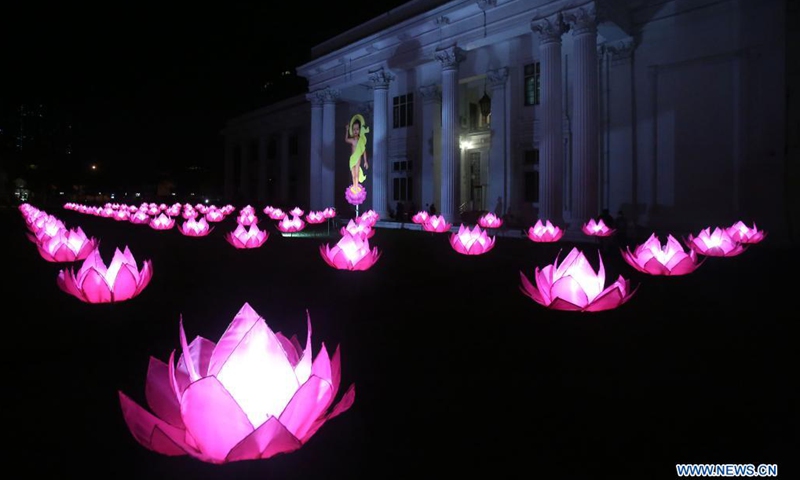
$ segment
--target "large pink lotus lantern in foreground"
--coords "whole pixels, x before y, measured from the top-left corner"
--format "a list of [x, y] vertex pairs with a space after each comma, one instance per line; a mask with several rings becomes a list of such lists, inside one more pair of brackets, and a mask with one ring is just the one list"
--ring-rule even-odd
[[666, 243], [662, 246], [654, 233], [647, 240], [632, 251], [629, 247], [621, 252], [624, 260], [638, 271], [652, 275], [678, 276], [693, 272], [701, 265], [694, 250], [684, 251], [683, 246], [672, 235], [668, 235]]
[[148, 285], [152, 277], [152, 268], [151, 261], [145, 259], [141, 271], [137, 267], [136, 261], [127, 246], [122, 252], [117, 248], [110, 264], [106, 267], [97, 248], [87, 256], [77, 273], [72, 269], [61, 270], [58, 275], [57, 284], [64, 291], [87, 303], [113, 303], [127, 300], [139, 295], [144, 288]]
[[483, 254], [491, 250], [495, 244], [495, 238], [489, 236], [477, 225], [471, 230], [462, 224], [459, 228], [458, 232], [451, 234], [449, 241], [453, 249], [457, 252], [466, 255], [478, 255]]
[[762, 242], [767, 235], [763, 230], [759, 230], [754, 222], [752, 227], [747, 227], [742, 221], [738, 221], [727, 229], [728, 234], [732, 240], [745, 244], [753, 244]]
[[431, 215], [422, 225], [423, 230], [430, 232], [441, 233], [450, 231], [452, 224], [446, 221], [444, 217], [436, 215]]
[[549, 243], [558, 241], [564, 234], [563, 230], [559, 227], [555, 226], [548, 220], [543, 224], [540, 218], [534, 226], [530, 227], [527, 232], [527, 237], [532, 241], [540, 243]]
[[503, 220], [491, 212], [489, 212], [482, 216], [478, 220], [478, 225], [484, 228], [499, 228], [503, 225]]
[[326, 263], [337, 269], [359, 271], [366, 270], [373, 266], [379, 258], [381, 254], [377, 248], [370, 250], [368, 239], [364, 236], [360, 235], [353, 235], [346, 231], [337, 244], [331, 248], [327, 244], [320, 246], [320, 252]]
[[200, 237], [207, 236], [213, 229], [207, 222], [204, 217], [200, 217], [200, 220], [195, 220], [193, 216], [177, 227], [182, 235], [193, 237]]
[[265, 459], [299, 449], [329, 420], [349, 409], [354, 402], [355, 389], [352, 384], [334, 406], [341, 378], [339, 346], [330, 358], [324, 343], [316, 357], [312, 359], [311, 324], [309, 317], [306, 343], [304, 348], [295, 336], [288, 338], [279, 332], [273, 332], [266, 322], [246, 303], [217, 343], [198, 336], [189, 344], [181, 321], [180, 342], [182, 351], [176, 363], [174, 350], [168, 364], [151, 356], [148, 367], [145, 394], [151, 413], [121, 391], [119, 395], [123, 416], [134, 438], [147, 449], [169, 456], [190, 455], [202, 461], [217, 464], [246, 460]]
[[535, 285], [520, 271], [522, 292], [538, 303], [550, 309], [575, 311], [592, 312], [614, 309], [628, 301], [635, 291], [630, 289], [630, 282], [621, 276], [605, 289], [605, 271], [601, 256], [599, 259], [599, 269], [596, 273], [582, 252], [574, 247], [564, 260], [559, 265], [557, 257], [554, 264], [548, 265], [541, 269], [535, 268]]
[[77, 229], [70, 230], [62, 229], [55, 235], [51, 237], [43, 237], [37, 244], [37, 248], [42, 258], [50, 262], [72, 262], [85, 259], [93, 251], [98, 247], [98, 241], [94, 238], [89, 239], [79, 226]]
[[225, 236], [226, 239], [230, 244], [239, 249], [244, 249], [257, 248], [263, 245], [268, 238], [269, 232], [265, 230], [261, 230], [254, 224], [247, 229], [239, 223], [233, 232], [228, 232]]
[[352, 205], [360, 205], [366, 200], [367, 194], [366, 188], [360, 184], [356, 186], [349, 185], [345, 190], [345, 198], [348, 203]]
[[612, 235], [616, 230], [606, 225], [602, 218], [598, 220], [591, 219], [581, 227], [584, 234], [591, 236], [600, 237], [607, 237]]
[[689, 235], [686, 240], [687, 246], [696, 252], [703, 255], [718, 257], [729, 257], [736, 256], [744, 252], [746, 248], [742, 243], [736, 241], [728, 234], [726, 230], [718, 227], [711, 231], [710, 227], [702, 230], [697, 236]]

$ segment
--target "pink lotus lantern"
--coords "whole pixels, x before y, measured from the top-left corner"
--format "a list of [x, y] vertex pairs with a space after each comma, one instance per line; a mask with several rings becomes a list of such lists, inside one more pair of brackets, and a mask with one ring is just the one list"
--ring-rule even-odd
[[162, 213], [158, 208], [157, 206], [149, 206], [147, 210], [148, 215], [152, 217], [154, 217]]
[[244, 226], [248, 226], [255, 225], [259, 221], [254, 212], [253, 211], [245, 210], [243, 209], [237, 218], [237, 224]]
[[130, 217], [130, 212], [126, 209], [118, 209], [120, 210], [115, 210], [114, 216], [113, 218], [118, 221], [128, 221]]
[[114, 217], [115, 213], [115, 210], [109, 206], [104, 208], [100, 211], [100, 216], [104, 218], [110, 218]]
[[275, 209], [275, 207], [273, 206], [268, 205], [263, 209], [263, 213], [269, 216]]
[[600, 237], [607, 237], [612, 235], [616, 230], [607, 226], [602, 218], [597, 220], [591, 219], [581, 227], [584, 234], [591, 236]]
[[503, 220], [491, 212], [489, 212], [482, 216], [478, 220], [478, 225], [484, 228], [499, 228], [503, 225]]
[[179, 209], [175, 210], [176, 214], [172, 216], [178, 216], [177, 212], [181, 212], [180, 215], [186, 220], [192, 219], [196, 219], [199, 215], [198, 211], [192, 208], [185, 208], [181, 210]]
[[366, 200], [367, 194], [366, 188], [359, 184], [357, 186], [349, 185], [345, 190], [345, 198], [348, 203], [352, 205], [360, 205]]
[[145, 210], [138, 210], [137, 212], [130, 216], [129, 221], [134, 224], [150, 224], [151, 218]]
[[111, 263], [106, 267], [97, 248], [89, 254], [76, 274], [73, 269], [61, 270], [58, 275], [57, 282], [59, 287], [64, 291], [87, 303], [113, 303], [128, 300], [140, 294], [143, 289], [148, 285], [152, 277], [152, 266], [150, 260], [144, 260], [142, 270], [137, 269], [137, 264], [127, 245], [123, 252], [116, 248]]
[[355, 236], [362, 236], [366, 238], [370, 238], [374, 236], [375, 230], [371, 227], [365, 224], [357, 223], [351, 219], [346, 226], [341, 228], [340, 232], [343, 236], [348, 233]]
[[263, 245], [269, 236], [269, 232], [265, 230], [259, 230], [257, 225], [253, 224], [247, 230], [242, 224], [237, 224], [236, 229], [232, 232], [228, 232], [225, 236], [226, 240], [233, 246], [238, 249], [246, 249], [257, 248]]
[[306, 215], [306, 222], [310, 224], [318, 224], [322, 223], [326, 221], [326, 219], [322, 213], [318, 211], [312, 211]]
[[272, 220], [281, 220], [286, 217], [286, 213], [281, 210], [282, 209], [276, 208], [271, 211], [268, 215]]
[[490, 237], [477, 225], [471, 230], [462, 224], [457, 233], [453, 233], [450, 237], [450, 243], [453, 249], [460, 254], [469, 255], [481, 255], [491, 250], [495, 244], [495, 237]]
[[329, 207], [327, 208], [326, 208], [322, 211], [322, 215], [327, 219], [331, 219], [336, 217], [336, 212], [335, 208]]
[[731, 257], [739, 255], [745, 251], [746, 246], [741, 243], [736, 241], [729, 235], [725, 229], [717, 227], [712, 231], [709, 227], [702, 230], [696, 237], [691, 234], [687, 237], [686, 242], [687, 246], [699, 254], [716, 257]]
[[156, 230], [168, 230], [174, 227], [175, 223], [174, 219], [167, 216], [163, 213], [159, 213], [157, 217], [152, 218], [150, 222], [150, 227]]
[[357, 223], [359, 223], [371, 227], [375, 226], [380, 217], [378, 213], [370, 209], [365, 212], [355, 219]]
[[203, 237], [208, 235], [213, 229], [207, 222], [204, 217], [201, 217], [199, 221], [194, 218], [190, 218], [184, 222], [182, 226], [180, 224], [177, 228], [183, 235], [193, 237]]
[[362, 271], [371, 268], [379, 258], [381, 254], [376, 247], [370, 250], [368, 239], [364, 236], [358, 235], [353, 235], [346, 231], [345, 233], [336, 245], [331, 248], [327, 244], [320, 246], [320, 253], [327, 264], [340, 270]]
[[437, 215], [431, 215], [426, 222], [422, 223], [422, 227], [424, 231], [438, 233], [449, 232], [452, 226], [452, 224], [446, 221], [443, 216]]
[[71, 230], [61, 229], [55, 236], [49, 237], [43, 237], [37, 244], [37, 248], [42, 258], [50, 262], [72, 262], [85, 259], [93, 251], [97, 248], [99, 242], [93, 238], [89, 239], [79, 226], [77, 229]]
[[599, 256], [599, 269], [596, 273], [582, 252], [575, 247], [559, 265], [557, 257], [555, 263], [535, 270], [535, 287], [521, 271], [521, 291], [538, 303], [550, 309], [589, 312], [595, 312], [617, 308], [629, 300], [635, 291], [631, 291], [629, 280], [625, 279], [621, 276], [613, 283], [604, 289], [605, 271], [601, 256]]
[[731, 239], [743, 244], [753, 244], [762, 242], [767, 235], [763, 230], [759, 230], [754, 222], [752, 228], [747, 226], [742, 221], [738, 221], [726, 230]]
[[225, 216], [222, 212], [216, 209], [209, 209], [205, 215], [206, 221], [211, 222], [220, 222], [224, 220]]
[[290, 218], [287, 216], [278, 222], [276, 226], [277, 226], [278, 230], [284, 233], [293, 233], [301, 231], [305, 228], [305, 222], [298, 216], [294, 215]]
[[233, 205], [227, 204], [220, 209], [223, 214], [227, 216], [228, 215], [229, 215], [235, 211], [235, 207]]
[[560, 227], [554, 226], [548, 219], [544, 225], [541, 220], [537, 220], [536, 224], [528, 229], [527, 236], [531, 241], [542, 243], [556, 242], [563, 236], [564, 232]]
[[45, 239], [54, 237], [60, 232], [66, 230], [65, 224], [60, 220], [53, 216], [49, 216], [42, 222], [37, 221], [31, 228], [33, 228], [33, 234], [28, 238], [32, 241], [39, 242]]
[[294, 216], [301, 217], [305, 214], [304, 210], [300, 209], [299, 207], [295, 207], [288, 213]]
[[647, 240], [632, 251], [628, 248], [622, 252], [623, 259], [638, 271], [652, 275], [678, 276], [688, 274], [696, 270], [703, 263], [698, 261], [695, 251], [691, 249], [684, 251], [683, 247], [672, 235], [668, 235], [666, 243], [662, 246], [654, 233]]
[[413, 223], [422, 225], [423, 224], [427, 221], [429, 217], [429, 213], [428, 212], [423, 210], [418, 212], [412, 216], [412, 221]]
[[310, 317], [305, 348], [301, 346], [296, 336], [288, 338], [279, 332], [273, 332], [262, 318], [246, 302], [217, 343], [198, 336], [189, 344], [181, 321], [179, 335], [182, 352], [175, 363], [175, 351], [170, 355], [169, 364], [151, 357], [148, 366], [145, 394], [151, 413], [121, 391], [119, 395], [123, 416], [134, 438], [145, 448], [169, 456], [189, 455], [205, 462], [219, 464], [237, 461], [264, 459], [299, 449], [329, 420], [348, 410], [354, 402], [355, 389], [352, 384], [334, 406], [341, 378], [340, 348], [330, 357], [324, 343], [314, 359], [312, 354]]

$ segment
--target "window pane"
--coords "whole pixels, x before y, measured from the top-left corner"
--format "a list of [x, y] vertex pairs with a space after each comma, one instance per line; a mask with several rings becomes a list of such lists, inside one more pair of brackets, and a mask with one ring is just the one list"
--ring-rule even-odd
[[402, 127], [406, 126], [406, 106], [405, 104], [401, 104], [399, 108], [400, 113], [399, 114], [400, 122], [400, 126]]
[[[413, 125], [413, 120], [414, 114], [413, 103], [409, 100], [408, 106], [407, 123], [408, 127]], [[412, 94], [409, 94], [409, 99], [410, 99]]]
[[399, 199], [399, 191], [400, 187], [399, 178], [394, 178], [393, 181], [393, 197], [394, 201], [398, 201]]

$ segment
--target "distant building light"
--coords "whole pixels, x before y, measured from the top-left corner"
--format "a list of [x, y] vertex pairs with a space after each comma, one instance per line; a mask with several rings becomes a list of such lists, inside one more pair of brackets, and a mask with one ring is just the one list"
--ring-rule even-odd
[[171, 193], [172, 196], [176, 196], [176, 193], [174, 192]]
[[135, 197], [139, 197], [142, 195], [138, 192], [136, 192], [135, 195]]
[[59, 195], [64, 195], [65, 193], [63, 191], [59, 191]]
[[112, 193], [110, 196], [110, 197], [112, 200], [115, 199], [115, 194]]
[[208, 198], [206, 198], [204, 203], [208, 204], [210, 202]]
[[98, 169], [97, 168], [97, 166], [95, 165], [91, 165], [91, 169], [94, 170]]
[[190, 196], [195, 196], [195, 193], [190, 193]]

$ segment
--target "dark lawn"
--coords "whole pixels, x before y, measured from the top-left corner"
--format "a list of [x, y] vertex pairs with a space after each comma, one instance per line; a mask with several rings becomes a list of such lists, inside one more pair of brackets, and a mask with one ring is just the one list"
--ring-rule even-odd
[[[498, 237], [494, 250], [483, 256], [466, 257], [453, 252], [445, 235], [380, 229], [370, 242], [384, 253], [372, 269], [362, 272], [335, 271], [320, 258], [319, 246], [337, 238], [283, 238], [268, 219], [271, 236], [261, 249], [236, 251], [222, 237], [236, 223], [232, 215], [207, 238], [186, 238], [176, 230], [161, 232], [142, 226], [50, 208], [46, 211], [100, 239], [102, 254], [108, 264], [115, 247], [129, 246], [137, 260], [152, 259], [154, 280], [139, 297], [113, 305], [87, 305], [57, 289], [56, 276], [62, 265], [45, 262], [26, 238], [22, 216], [17, 209], [1, 210], [5, 250], [5, 358], [2, 418], [5, 427], [4, 462], [16, 478], [209, 479], [556, 478], [676, 478], [675, 463], [778, 463], [781, 478], [796, 478], [797, 335], [795, 251], [771, 247], [768, 239], [735, 258], [709, 258], [692, 276], [652, 277], [635, 272], [615, 250], [604, 255], [609, 282], [621, 273], [639, 287], [632, 299], [616, 310], [591, 314], [550, 311], [520, 293], [520, 269], [532, 279], [534, 268], [552, 263], [560, 248], [565, 256], [571, 244], [536, 244], [524, 238]], [[353, 408], [328, 423], [300, 450], [266, 460], [210, 465], [190, 457], [168, 457], [147, 450], [135, 441], [124, 422], [118, 400], [119, 389], [143, 405], [148, 356], [166, 361], [172, 349], [179, 348], [178, 325], [181, 314], [189, 339], [199, 335], [216, 342], [244, 302], [249, 302], [274, 330], [305, 337], [307, 309], [312, 321], [315, 356], [323, 340], [331, 350], [340, 344], [342, 356], [342, 391], [352, 382], [357, 386]], [[580, 245], [596, 263], [597, 245]]]

